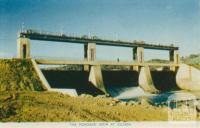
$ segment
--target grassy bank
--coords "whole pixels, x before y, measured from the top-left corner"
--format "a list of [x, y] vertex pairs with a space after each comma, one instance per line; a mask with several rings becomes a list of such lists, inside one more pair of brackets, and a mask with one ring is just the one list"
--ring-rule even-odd
[[200, 64], [194, 64], [190, 65], [200, 70]]
[[57, 93], [49, 92], [0, 92], [0, 121], [15, 121], [19, 122], [34, 121], [134, 121], [157, 120], [167, 120], [167, 109], [165, 108], [156, 107], [152, 106], [145, 102], [141, 103], [129, 103], [121, 102], [117, 100], [110, 98], [103, 97], [99, 96], [100, 97], [94, 97], [87, 95], [76, 97], [70, 97], [70, 96]]
[[39, 91], [43, 90], [42, 85], [37, 75], [34, 70], [32, 65], [31, 60], [27, 60], [11, 59], [0, 59], [0, 91], [22, 91], [26, 90], [27, 91], [31, 91], [36, 90], [34, 91]]

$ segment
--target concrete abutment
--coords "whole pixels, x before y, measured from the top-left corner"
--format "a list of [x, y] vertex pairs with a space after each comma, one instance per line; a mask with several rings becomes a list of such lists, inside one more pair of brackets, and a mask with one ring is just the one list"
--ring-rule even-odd
[[200, 91], [200, 70], [197, 69], [189, 65], [185, 64], [180, 64], [180, 66], [177, 72], [176, 79], [176, 80], [178, 87], [184, 90], [193, 91]]

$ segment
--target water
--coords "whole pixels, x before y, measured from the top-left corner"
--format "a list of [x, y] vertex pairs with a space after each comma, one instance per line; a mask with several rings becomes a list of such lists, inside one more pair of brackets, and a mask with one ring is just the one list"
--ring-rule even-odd
[[115, 87], [107, 89], [108, 93], [113, 97], [121, 100], [126, 100], [138, 98], [142, 96], [151, 96], [155, 95], [150, 93], [144, 92], [144, 91], [141, 87], [137, 86], [139, 87], [129, 87], [123, 86], [125, 87]]
[[149, 93], [144, 91], [140, 86], [134, 87], [129, 87], [125, 86], [117, 87], [109, 86], [111, 87], [107, 88], [107, 91], [111, 96], [120, 100], [127, 101], [136, 101], [144, 98], [148, 100], [151, 104], [157, 104], [168, 103], [166, 102], [170, 99], [168, 98], [173, 95], [174, 96], [178, 99], [184, 98], [179, 96], [181, 95], [179, 94], [189, 94], [193, 95], [196, 99], [200, 99], [200, 92], [190, 92], [182, 90], [175, 91], [171, 91], [163, 92], [156, 94]]

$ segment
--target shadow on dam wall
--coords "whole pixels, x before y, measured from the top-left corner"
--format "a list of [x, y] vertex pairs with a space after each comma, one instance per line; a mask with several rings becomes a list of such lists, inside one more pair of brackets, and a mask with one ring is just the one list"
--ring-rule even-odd
[[[42, 70], [43, 73], [51, 87], [52, 88], [56, 88], [63, 89], [61, 88], [72, 89], [76, 89], [78, 94], [79, 95], [84, 93], [94, 95], [103, 94], [103, 92], [96, 88], [92, 83], [88, 82], [89, 74], [89, 72], [85, 71], [73, 71], [53, 70]], [[136, 71], [121, 71], [115, 70], [117, 71], [102, 71], [102, 74], [106, 91], [112, 96], [115, 97], [119, 96], [122, 93], [126, 93], [126, 91], [129, 91], [129, 93], [136, 93], [137, 89], [139, 88], [143, 91], [139, 86], [138, 79], [140, 74]], [[176, 85], [175, 78], [175, 73], [171, 71], [161, 71], [163, 72], [157, 71], [151, 71], [152, 77], [156, 88], [161, 91], [170, 91], [178, 89]], [[131, 89], [135, 89], [135, 91], [130, 92]]]
[[157, 89], [161, 91], [162, 92], [171, 91], [180, 90], [177, 85], [176, 82], [176, 72], [172, 71], [151, 71], [152, 79], [154, 83], [154, 85], [156, 88]]
[[89, 82], [88, 81], [89, 76], [89, 72], [83, 71], [72, 71], [54, 70], [42, 70], [42, 71], [48, 82], [51, 87], [51, 88], [68, 89], [76, 89], [78, 95], [85, 93], [85, 94], [89, 94], [94, 95], [103, 94], [103, 92], [98, 89]]

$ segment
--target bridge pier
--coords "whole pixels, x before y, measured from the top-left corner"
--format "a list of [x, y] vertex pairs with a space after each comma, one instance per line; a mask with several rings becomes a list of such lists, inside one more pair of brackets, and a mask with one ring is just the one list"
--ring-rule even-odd
[[137, 47], [137, 62], [139, 63], [143, 63], [144, 61], [144, 48], [142, 47]]
[[[134, 47], [133, 50], [133, 60], [137, 62], [138, 63], [143, 63], [144, 61], [144, 48], [142, 47]], [[132, 70], [133, 69], [134, 70], [139, 71], [139, 66], [133, 66]]]
[[23, 59], [30, 58], [30, 39], [26, 38], [18, 38], [17, 43], [17, 57]]
[[133, 60], [137, 60], [137, 47], [133, 47], [132, 49], [133, 55]]
[[[170, 56], [170, 62], [174, 62], [172, 63], [179, 64], [180, 63], [180, 59], [178, 50], [172, 50], [169, 52]], [[170, 67], [170, 70], [175, 71], [177, 71], [177, 67]]]
[[[87, 43], [89, 44], [85, 44], [84, 47], [84, 60], [91, 61], [95, 61], [96, 59], [96, 44], [94, 43]], [[89, 67], [90, 69], [89, 65], [84, 65], [83, 67], [84, 71], [89, 71]]]
[[100, 65], [95, 65], [97, 66], [91, 66], [90, 72], [89, 75], [89, 82], [90, 82], [99, 89], [105, 93], [106, 93], [106, 92], [105, 88], [102, 74], [101, 67]]
[[170, 53], [170, 61], [172, 61], [177, 64], [179, 63], [180, 59], [178, 50], [171, 50]]

